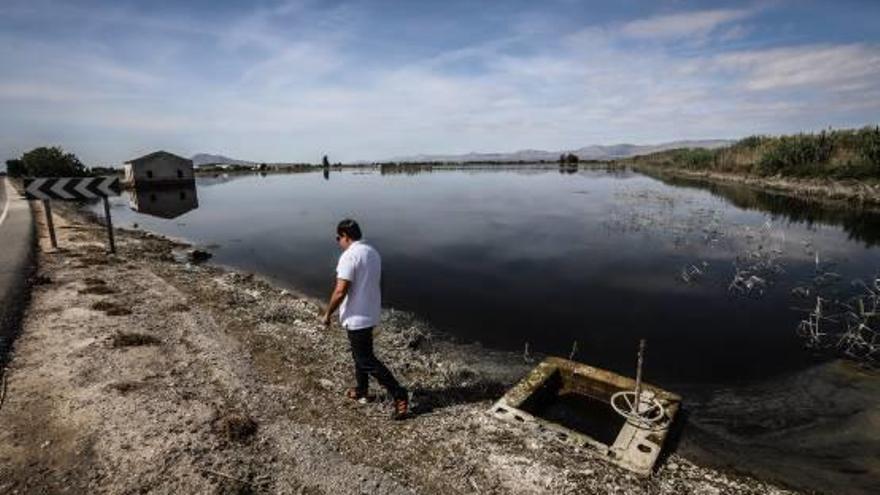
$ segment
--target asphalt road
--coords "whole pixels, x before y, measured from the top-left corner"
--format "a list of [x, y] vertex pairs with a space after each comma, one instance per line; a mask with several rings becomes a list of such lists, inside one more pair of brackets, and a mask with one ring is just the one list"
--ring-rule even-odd
[[[0, 180], [2, 187], [0, 187], [0, 216], [2, 216], [5, 210], [6, 206], [6, 187], [5, 183], [6, 179], [5, 177]], [[0, 225], [2, 225], [2, 222], [0, 222]]]
[[6, 353], [19, 326], [20, 320], [29, 291], [29, 278], [33, 272], [35, 257], [35, 229], [30, 205], [15, 192], [4, 176], [0, 178], [0, 374], [5, 361]]

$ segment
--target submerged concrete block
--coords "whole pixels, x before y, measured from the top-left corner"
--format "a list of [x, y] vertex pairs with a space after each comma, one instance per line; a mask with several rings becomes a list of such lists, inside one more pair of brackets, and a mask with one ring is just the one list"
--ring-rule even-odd
[[560, 358], [550, 357], [541, 362], [525, 377], [492, 406], [489, 412], [499, 419], [533, 429], [538, 433], [549, 434], [563, 442], [580, 447], [589, 447], [613, 463], [646, 477], [651, 473], [666, 439], [669, 429], [680, 407], [681, 397], [677, 395], [646, 383], [641, 384], [642, 396], [651, 398], [653, 404], [660, 406], [659, 420], [650, 424], [622, 416], [611, 406], [612, 396], [619, 392], [633, 391], [636, 385], [635, 380], [608, 371]]

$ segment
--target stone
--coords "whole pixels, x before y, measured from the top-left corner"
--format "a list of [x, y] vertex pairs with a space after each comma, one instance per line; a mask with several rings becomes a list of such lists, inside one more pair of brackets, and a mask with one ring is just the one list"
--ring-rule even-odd
[[187, 256], [190, 261], [194, 263], [201, 263], [206, 261], [212, 257], [212, 254], [206, 251], [195, 249], [188, 251]]

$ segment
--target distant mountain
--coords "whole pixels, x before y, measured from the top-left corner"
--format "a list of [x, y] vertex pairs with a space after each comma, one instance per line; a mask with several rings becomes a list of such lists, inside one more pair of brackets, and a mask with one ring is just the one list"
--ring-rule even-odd
[[[557, 161], [560, 155], [573, 153], [583, 160], [607, 160], [625, 158], [678, 148], [701, 148], [712, 149], [734, 144], [733, 140], [690, 140], [688, 141], [677, 141], [653, 145], [618, 144], [614, 145], [592, 145], [573, 150], [549, 151], [529, 149], [512, 152], [486, 153], [471, 153], [455, 155], [424, 154], [394, 158], [390, 161], [401, 162], [522, 162]], [[235, 159], [220, 155], [201, 153], [191, 156], [195, 167], [220, 164], [254, 166], [260, 163], [245, 160]], [[370, 163], [365, 161], [355, 163]]]
[[402, 162], [444, 162], [505, 161], [556, 161], [561, 154], [573, 153], [583, 160], [606, 160], [624, 158], [678, 148], [698, 148], [713, 149], [729, 145], [735, 142], [731, 140], [691, 140], [689, 141], [677, 141], [653, 145], [618, 144], [614, 145], [593, 145], [573, 150], [552, 151], [534, 150], [529, 149], [505, 153], [471, 153], [455, 155], [423, 154], [395, 158], [391, 161]]
[[215, 165], [219, 164], [236, 165], [242, 165], [249, 166], [256, 165], [256, 163], [248, 161], [235, 159], [223, 156], [203, 153], [192, 155], [191, 159], [195, 167], [206, 165]]

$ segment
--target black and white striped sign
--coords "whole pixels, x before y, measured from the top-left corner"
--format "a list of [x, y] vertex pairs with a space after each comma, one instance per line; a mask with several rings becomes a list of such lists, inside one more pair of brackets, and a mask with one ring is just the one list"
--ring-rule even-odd
[[120, 192], [119, 177], [79, 177], [75, 178], [37, 178], [24, 180], [26, 199], [49, 200], [76, 200], [93, 199], [111, 196], [118, 196]]

